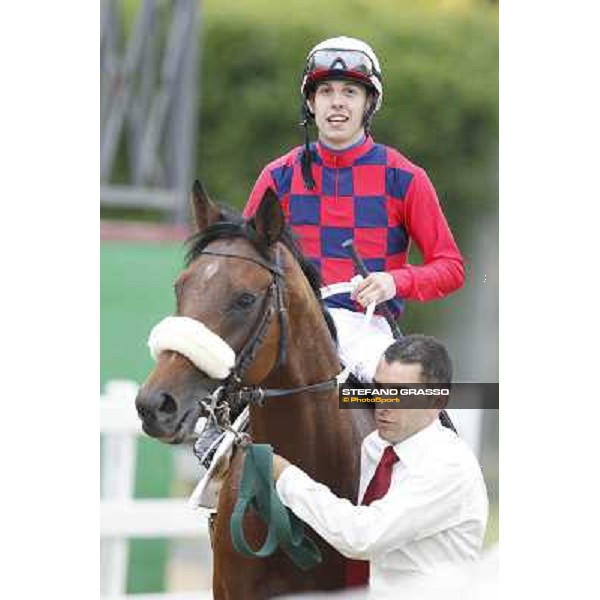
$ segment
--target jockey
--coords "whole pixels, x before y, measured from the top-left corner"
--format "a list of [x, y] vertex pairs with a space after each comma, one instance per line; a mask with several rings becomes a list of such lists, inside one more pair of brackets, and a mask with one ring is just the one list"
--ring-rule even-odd
[[[352, 280], [356, 273], [352, 259], [341, 243], [351, 238], [371, 274], [356, 287], [353, 293], [337, 294], [326, 299], [338, 331], [340, 359], [360, 381], [371, 381], [382, 352], [395, 340], [385, 318], [376, 315], [369, 323], [367, 332], [363, 329], [364, 311], [369, 304], [392, 300], [390, 307], [395, 318], [402, 314], [405, 300], [427, 301], [442, 298], [461, 287], [464, 281], [463, 260], [441, 208], [434, 188], [425, 171], [393, 148], [375, 143], [370, 133], [372, 119], [383, 103], [383, 80], [379, 60], [370, 46], [361, 40], [347, 37], [336, 37], [321, 42], [308, 53], [301, 83], [303, 124], [305, 128], [305, 143], [266, 165], [256, 182], [244, 211], [245, 218], [253, 215], [266, 189], [272, 188], [280, 199], [282, 207], [306, 257], [318, 267], [325, 285]], [[423, 257], [423, 264], [416, 267], [407, 263], [410, 241], [415, 242]], [[318, 142], [309, 144], [308, 125], [314, 121], [318, 131]]]
[[[253, 216], [267, 188], [275, 190], [290, 226], [297, 236], [304, 255], [316, 265], [325, 285], [350, 281], [356, 274], [354, 263], [342, 244], [350, 238], [371, 273], [350, 293], [339, 293], [325, 299], [337, 328], [340, 359], [360, 381], [371, 382], [382, 353], [395, 340], [386, 318], [377, 314], [365, 325], [364, 312], [369, 305], [388, 301], [394, 318], [401, 316], [406, 300], [428, 301], [442, 298], [461, 287], [464, 281], [463, 260], [441, 208], [434, 188], [424, 169], [411, 162], [396, 149], [376, 143], [370, 133], [372, 119], [383, 103], [383, 80], [379, 60], [370, 46], [361, 40], [347, 37], [336, 37], [321, 42], [308, 53], [300, 85], [305, 143], [268, 164], [258, 177], [244, 211], [245, 218]], [[208, 429], [196, 443], [196, 453], [202, 455], [215, 448], [217, 433]], [[423, 257], [423, 264], [416, 266], [407, 263], [410, 241], [415, 242]], [[308, 126], [314, 121], [318, 131], [318, 142], [309, 144]]]

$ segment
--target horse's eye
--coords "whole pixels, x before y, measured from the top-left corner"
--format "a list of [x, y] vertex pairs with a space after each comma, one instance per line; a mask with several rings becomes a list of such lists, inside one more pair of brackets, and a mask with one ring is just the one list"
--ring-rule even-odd
[[241, 309], [248, 309], [254, 304], [256, 300], [256, 296], [248, 292], [244, 292], [239, 295], [235, 302], [235, 307]]

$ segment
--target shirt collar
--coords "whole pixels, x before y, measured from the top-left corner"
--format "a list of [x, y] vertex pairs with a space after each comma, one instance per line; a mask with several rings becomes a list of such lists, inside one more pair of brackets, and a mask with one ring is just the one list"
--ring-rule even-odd
[[394, 450], [402, 462], [409, 467], [415, 464], [427, 451], [428, 446], [431, 444], [432, 439], [436, 437], [443, 428], [438, 417], [434, 421], [423, 429], [415, 433], [404, 440], [394, 445]]
[[368, 152], [374, 146], [374, 142], [371, 136], [367, 135], [363, 141], [345, 150], [336, 151], [326, 147], [320, 142], [316, 142], [316, 148], [319, 155], [325, 165], [329, 167], [346, 167], [350, 166], [359, 158]]
[[323, 142], [319, 142], [323, 148], [334, 153], [339, 154], [353, 149], [363, 144], [366, 139], [367, 135], [363, 133], [360, 139], [351, 145], [346, 148], [341, 149], [337, 149], [329, 146]]

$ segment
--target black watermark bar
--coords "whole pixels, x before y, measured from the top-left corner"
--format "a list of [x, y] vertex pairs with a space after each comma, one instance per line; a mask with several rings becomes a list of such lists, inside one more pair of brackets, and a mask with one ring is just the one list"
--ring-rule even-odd
[[441, 384], [406, 384], [398, 383], [372, 384], [339, 384], [339, 407], [344, 409], [385, 408], [413, 408], [492, 409], [499, 409], [499, 383], [463, 383]]

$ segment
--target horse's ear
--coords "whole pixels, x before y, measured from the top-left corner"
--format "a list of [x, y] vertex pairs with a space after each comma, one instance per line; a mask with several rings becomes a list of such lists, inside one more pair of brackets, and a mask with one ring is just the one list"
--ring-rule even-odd
[[206, 192], [200, 181], [196, 180], [194, 183], [191, 200], [194, 219], [197, 231], [201, 231], [219, 220], [221, 215], [220, 209], [210, 198]]
[[271, 245], [279, 239], [285, 228], [285, 216], [281, 207], [280, 201], [274, 191], [269, 187], [265, 193], [256, 212], [254, 221], [256, 230], [259, 236], [265, 241], [267, 245]]

